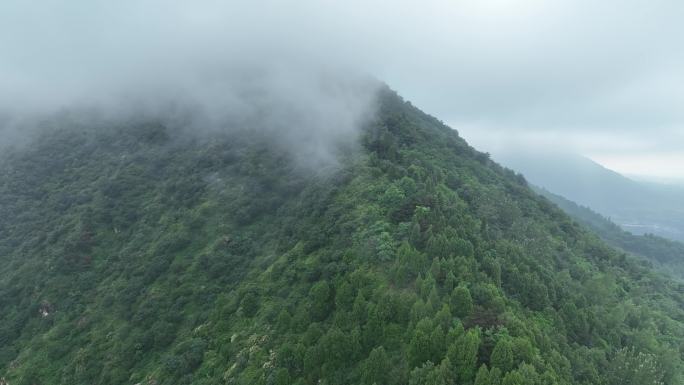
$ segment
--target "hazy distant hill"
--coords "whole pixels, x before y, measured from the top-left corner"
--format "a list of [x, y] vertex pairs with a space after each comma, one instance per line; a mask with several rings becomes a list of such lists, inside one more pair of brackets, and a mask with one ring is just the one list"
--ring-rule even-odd
[[608, 243], [651, 262], [660, 270], [680, 279], [684, 278], [684, 243], [670, 240], [653, 234], [635, 235], [627, 231], [603, 216], [586, 207], [577, 204], [549, 191], [542, 188], [533, 188], [539, 193], [549, 199], [565, 211], [578, 222], [592, 230]]
[[523, 174], [532, 183], [579, 204], [590, 208], [609, 218], [625, 229], [636, 234], [644, 234], [651, 233], [675, 240], [684, 241], [684, 189], [665, 185], [637, 182], [605, 168], [589, 159], [575, 155], [543, 153], [509, 153], [497, 155], [497, 159], [503, 164]]

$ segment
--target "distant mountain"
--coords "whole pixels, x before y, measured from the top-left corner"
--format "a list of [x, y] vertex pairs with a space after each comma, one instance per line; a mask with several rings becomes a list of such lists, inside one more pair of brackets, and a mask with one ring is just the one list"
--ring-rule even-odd
[[542, 188], [534, 187], [534, 190], [557, 205], [579, 223], [593, 231], [609, 244], [651, 262], [658, 269], [680, 279], [684, 279], [684, 243], [674, 241], [658, 236], [650, 234], [640, 235], [635, 235], [623, 229], [609, 219], [584, 206], [579, 205], [565, 198]]
[[684, 188], [652, 183], [638, 182], [606, 168], [587, 158], [573, 154], [531, 153], [512, 153], [497, 154], [496, 160], [521, 173], [532, 183], [579, 204], [588, 207], [609, 218], [624, 229], [636, 234], [654, 234], [674, 240], [684, 241]]

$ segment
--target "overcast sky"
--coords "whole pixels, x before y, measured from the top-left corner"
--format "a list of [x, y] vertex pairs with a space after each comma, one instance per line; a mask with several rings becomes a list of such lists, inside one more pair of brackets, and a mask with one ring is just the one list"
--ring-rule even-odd
[[227, 68], [296, 68], [303, 72], [315, 67], [349, 68], [375, 75], [418, 106], [454, 127], [477, 148], [495, 153], [505, 149], [545, 148], [579, 152], [623, 173], [665, 178], [684, 178], [684, 2], [651, 0], [424, 0], [420, 1], [326, 0], [173, 1], [151, 0], [45, 0], [41, 1], [7, 0], [0, 1], [0, 110], [47, 109], [131, 92], [148, 93], [173, 85], [196, 84], [198, 78], [211, 82]]

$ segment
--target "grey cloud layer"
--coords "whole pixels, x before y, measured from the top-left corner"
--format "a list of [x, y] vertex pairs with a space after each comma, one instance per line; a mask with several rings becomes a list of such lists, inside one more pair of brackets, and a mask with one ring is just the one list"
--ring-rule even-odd
[[45, 0], [38, 5], [19, 0], [0, 2], [0, 105], [7, 109], [47, 109], [78, 102], [104, 100], [122, 97], [195, 93], [200, 101], [209, 98], [201, 89], [216, 89], [223, 75], [241, 70], [309, 73], [320, 68], [333, 71], [349, 69], [372, 74], [385, 81], [426, 110], [453, 124], [469, 136], [491, 131], [504, 140], [543, 131], [545, 137], [562, 139], [568, 133], [585, 138], [574, 142], [596, 143], [596, 138], [614, 135], [637, 143], [642, 138], [660, 137], [660, 145], [684, 146], [680, 135], [684, 114], [680, 107], [684, 101], [684, 56], [682, 52], [684, 3], [676, 1], [616, 0], [473, 0], [379, 1], [279, 0], [167, 2], [158, 0], [86, 1]]

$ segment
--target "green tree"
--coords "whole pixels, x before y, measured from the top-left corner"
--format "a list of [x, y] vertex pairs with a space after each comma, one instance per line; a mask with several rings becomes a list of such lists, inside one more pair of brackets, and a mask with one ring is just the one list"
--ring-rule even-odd
[[502, 383], [502, 385], [521, 385], [534, 384], [534, 382], [530, 382], [528, 383], [524, 376], [517, 371], [511, 371], [513, 372], [508, 372], [504, 377]]
[[518, 337], [520, 338], [514, 338], [512, 342], [512, 349], [514, 357], [514, 364], [525, 363], [532, 364], [534, 360], [535, 352], [534, 348], [530, 340], [526, 338]]
[[451, 270], [449, 270], [446, 275], [446, 277], [444, 281], [443, 288], [444, 292], [448, 294], [452, 292], [456, 286], [457, 282], [457, 278]]
[[617, 351], [610, 362], [607, 376], [609, 385], [658, 385], [663, 384], [664, 373], [656, 356], [652, 354], [637, 351], [634, 347], [626, 347]]
[[413, 333], [413, 337], [411, 338], [408, 350], [409, 365], [412, 367], [417, 367], [434, 358], [436, 349], [433, 345], [432, 333], [434, 329], [432, 321], [428, 318], [424, 318], [418, 322]]
[[390, 261], [395, 259], [395, 247], [394, 240], [389, 232], [383, 232], [377, 237], [376, 256], [380, 262], [385, 262]]
[[473, 301], [470, 292], [465, 286], [460, 286], [455, 288], [451, 296], [451, 307], [455, 315], [462, 319], [468, 317], [472, 313], [473, 307]]
[[447, 385], [451, 384], [448, 366], [450, 365], [447, 360], [440, 365], [436, 367], [430, 360], [420, 367], [417, 367], [411, 371], [409, 378], [409, 385]]
[[492, 385], [491, 379], [490, 377], [490, 373], [486, 365], [482, 364], [484, 365], [481, 365], [475, 377], [474, 384], [475, 385]]
[[453, 366], [454, 376], [459, 382], [464, 384], [471, 383], [474, 379], [477, 368], [478, 351], [480, 344], [480, 333], [479, 329], [470, 329], [456, 340], [448, 349], [447, 356]]
[[335, 304], [336, 308], [342, 310], [347, 311], [351, 310], [355, 299], [353, 287], [345, 280], [342, 280], [337, 286], [335, 293]]
[[366, 349], [370, 349], [378, 345], [382, 341], [384, 332], [384, 324], [380, 317], [376, 306], [372, 306], [369, 312], [368, 318], [366, 323], [363, 327], [363, 344]]
[[429, 257], [433, 259], [437, 259], [447, 257], [451, 255], [450, 242], [444, 234], [440, 234], [436, 235], [432, 235], [428, 240], [426, 247], [426, 251]]
[[437, 326], [441, 327], [443, 331], [448, 331], [453, 323], [453, 316], [448, 304], [445, 303], [435, 316], [435, 321]]
[[362, 371], [362, 382], [369, 385], [385, 385], [389, 384], [390, 373], [392, 368], [390, 360], [384, 348], [381, 346], [372, 350], [371, 352], [363, 364]]
[[511, 371], [514, 367], [514, 357], [512, 348], [512, 344], [509, 337], [504, 337], [498, 340], [491, 354], [490, 358], [490, 362], [492, 366], [498, 368], [505, 373]]
[[385, 208], [390, 209], [395, 209], [399, 207], [406, 198], [404, 192], [399, 188], [396, 185], [392, 184], [385, 191], [381, 199], [382, 204]]
[[244, 315], [248, 317], [253, 317], [257, 312], [259, 310], [260, 304], [258, 295], [252, 291], [248, 291], [243, 297], [240, 303], [240, 306]]
[[366, 322], [368, 311], [368, 304], [365, 297], [361, 291], [359, 291], [354, 301], [352, 308], [352, 312], [354, 319], [358, 324], [362, 324]]
[[334, 368], [338, 368], [344, 366], [352, 361], [359, 350], [359, 346], [354, 346], [354, 342], [359, 342], [351, 340], [350, 335], [345, 333], [335, 326], [328, 331], [320, 341], [321, 351], [324, 355], [323, 357], [325, 362], [329, 364]]
[[310, 288], [309, 295], [311, 316], [316, 320], [323, 320], [329, 315], [331, 308], [331, 292], [330, 285], [324, 281], [319, 281]]
[[273, 375], [273, 378], [272, 383], [275, 385], [290, 385], [291, 383], [291, 378], [288, 372], [285, 368], [278, 368]]
[[291, 326], [292, 321], [292, 317], [288, 311], [286, 310], [288, 309], [282, 309], [279, 313], [276, 320], [276, 326], [279, 331], [283, 332], [289, 330]]
[[287, 369], [292, 375], [300, 373], [303, 368], [306, 349], [301, 343], [294, 345], [288, 342], [286, 342], [281, 345], [277, 352], [277, 364], [282, 367]]

